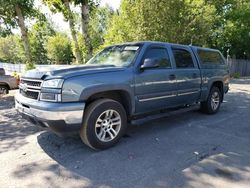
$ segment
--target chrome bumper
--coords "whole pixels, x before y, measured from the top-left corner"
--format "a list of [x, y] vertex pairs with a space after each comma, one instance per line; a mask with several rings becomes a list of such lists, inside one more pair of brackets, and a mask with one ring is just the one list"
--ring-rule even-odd
[[81, 124], [82, 122], [83, 115], [85, 106], [85, 103], [81, 102], [73, 103], [58, 103], [39, 101], [27, 98], [18, 93], [15, 97], [15, 106], [16, 110], [22, 114], [29, 116], [33, 118], [37, 118], [43, 121], [63, 121], [67, 124]]

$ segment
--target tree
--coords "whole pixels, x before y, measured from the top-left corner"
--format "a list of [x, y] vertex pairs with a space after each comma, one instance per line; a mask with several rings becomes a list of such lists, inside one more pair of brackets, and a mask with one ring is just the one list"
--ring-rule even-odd
[[82, 31], [84, 40], [87, 50], [87, 58], [91, 57], [93, 53], [93, 48], [91, 42], [90, 36], [88, 31], [89, 23], [89, 4], [88, 0], [82, 0], [81, 5], [81, 19], [82, 17], [81, 21]]
[[37, 64], [50, 64], [50, 59], [48, 58], [46, 46], [47, 46], [47, 42], [49, 37], [55, 35], [56, 33], [51, 22], [47, 18], [42, 15], [41, 16], [37, 21], [35, 24], [33, 24], [30, 30], [29, 34], [29, 38], [31, 46], [31, 49], [32, 61], [36, 63]]
[[214, 4], [216, 8], [216, 13], [218, 16], [214, 22], [213, 31], [213, 36], [212, 34], [209, 41], [209, 45], [212, 47], [218, 48], [226, 55], [228, 50], [232, 57], [241, 58], [250, 58], [250, 1], [248, 0], [210, 0], [209, 4], [210, 3]]
[[123, 0], [118, 14], [113, 17], [109, 30], [105, 38], [106, 40], [106, 44], [129, 41], [141, 41], [146, 40], [163, 41], [186, 44], [206, 45], [206, 39], [211, 34], [211, 30], [215, 14], [215, 8], [213, 5], [207, 4], [205, 0], [184, 0], [180, 1], [164, 0]]
[[76, 5], [80, 5], [81, 9], [81, 24], [83, 39], [83, 43], [85, 44], [87, 55], [87, 59], [90, 59], [93, 54], [93, 46], [91, 42], [91, 39], [89, 29], [89, 24], [91, 11], [95, 9], [98, 5], [99, 4], [99, 0], [73, 0], [75, 4]]
[[29, 42], [28, 37], [28, 31], [26, 26], [25, 25], [25, 19], [34, 17], [36, 14], [36, 10], [32, 7], [34, 7], [34, 0], [11, 0], [7, 1], [3, 0], [0, 0], [0, 5], [1, 3], [0, 10], [0, 18], [2, 22], [4, 22], [5, 25], [9, 27], [14, 27], [18, 26], [20, 28], [21, 32], [21, 36], [25, 52], [27, 62], [27, 66], [28, 65], [32, 67], [31, 55]]
[[69, 26], [70, 28], [71, 34], [74, 44], [74, 50], [77, 62], [80, 63], [82, 62], [81, 57], [80, 49], [79, 46], [77, 37], [76, 33], [77, 34], [75, 27], [75, 20], [74, 15], [70, 7], [70, 0], [43, 0], [48, 6], [52, 12], [52, 13], [61, 12], [66, 20], [69, 22]]
[[3, 24], [0, 23], [0, 37], [5, 37], [11, 34], [12, 34], [11, 29], [10, 28], [6, 28]]
[[16, 35], [8, 35], [10, 36], [2, 37], [0, 39], [0, 61], [6, 62], [9, 63], [25, 63], [25, 53], [23, 49], [20, 36]]
[[[92, 46], [93, 50], [93, 54], [94, 53], [100, 50], [100, 49], [104, 43], [104, 36], [106, 35], [108, 27], [108, 24], [114, 12], [111, 7], [96, 7], [95, 9], [91, 11], [89, 24], [88, 25], [89, 29], [88, 30], [90, 37], [90, 42]], [[83, 61], [84, 62], [88, 61], [90, 57], [88, 50], [88, 49], [85, 42], [79, 44], [82, 53]], [[84, 41], [83, 35], [79, 33], [78, 37], [80, 41]]]
[[48, 38], [47, 49], [49, 58], [56, 64], [69, 64], [72, 62], [73, 58], [73, 56], [71, 48], [71, 43], [68, 37], [67, 36], [60, 33], [58, 33], [54, 36], [52, 36]]
[[93, 47], [93, 51], [99, 50], [100, 46], [102, 46], [104, 43], [104, 36], [106, 35], [108, 28], [109, 23], [111, 19], [114, 14], [114, 10], [110, 7], [108, 6], [104, 6], [106, 7], [98, 7], [93, 10], [90, 15], [89, 30], [90, 35], [91, 39], [91, 43]]

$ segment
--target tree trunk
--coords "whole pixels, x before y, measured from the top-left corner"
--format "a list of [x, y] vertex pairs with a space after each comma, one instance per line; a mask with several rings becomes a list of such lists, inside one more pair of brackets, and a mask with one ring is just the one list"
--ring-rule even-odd
[[17, 22], [19, 27], [21, 31], [21, 36], [25, 52], [26, 58], [28, 62], [28, 63], [32, 63], [31, 56], [30, 47], [28, 37], [28, 32], [26, 26], [25, 28], [24, 18], [21, 10], [18, 4], [15, 5], [15, 10], [17, 17]]
[[81, 60], [81, 55], [76, 34], [75, 25], [73, 15], [70, 8], [69, 2], [68, 0], [64, 0], [64, 4], [69, 14], [68, 17], [69, 25], [71, 33], [72, 39], [73, 39], [74, 47], [76, 49], [74, 49], [76, 57], [77, 63], [81, 64], [79, 63], [83, 62]]
[[81, 23], [82, 28], [82, 32], [85, 45], [86, 45], [87, 51], [87, 59], [90, 59], [93, 53], [93, 48], [91, 42], [91, 41], [88, 30], [89, 20], [89, 10], [88, 1], [86, 1], [82, 0], [81, 5], [81, 19], [82, 25]]

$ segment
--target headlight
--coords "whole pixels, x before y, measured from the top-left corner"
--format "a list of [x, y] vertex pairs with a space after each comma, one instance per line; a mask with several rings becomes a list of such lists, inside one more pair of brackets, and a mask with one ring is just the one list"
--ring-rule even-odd
[[45, 88], [61, 88], [63, 84], [63, 81], [65, 80], [61, 79], [50, 79], [52, 80], [47, 80], [43, 82], [42, 87]]
[[43, 87], [41, 88], [40, 99], [42, 101], [58, 102], [61, 102], [61, 89], [57, 88], [49, 88]]
[[40, 100], [43, 101], [57, 102], [61, 102], [61, 94], [49, 93], [41, 93], [40, 96]]

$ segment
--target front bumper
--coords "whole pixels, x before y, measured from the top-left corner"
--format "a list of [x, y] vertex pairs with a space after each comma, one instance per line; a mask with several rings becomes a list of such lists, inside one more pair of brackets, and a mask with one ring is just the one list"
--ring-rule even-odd
[[44, 129], [48, 129], [60, 135], [72, 134], [74, 132], [78, 132], [82, 123], [83, 115], [85, 106], [85, 102], [64, 103], [60, 103], [48, 102], [40, 101], [27, 98], [18, 93], [15, 97], [15, 107], [20, 114], [26, 119], [35, 124], [43, 128]]

